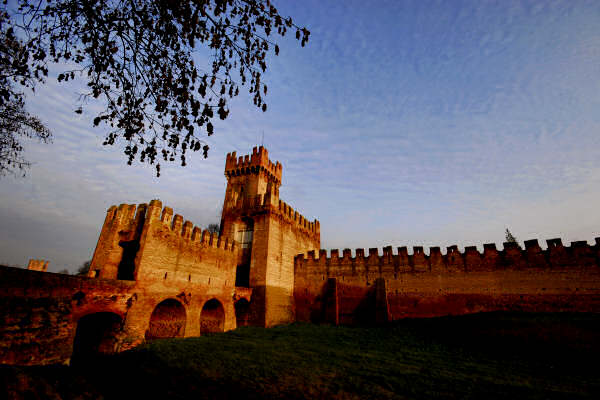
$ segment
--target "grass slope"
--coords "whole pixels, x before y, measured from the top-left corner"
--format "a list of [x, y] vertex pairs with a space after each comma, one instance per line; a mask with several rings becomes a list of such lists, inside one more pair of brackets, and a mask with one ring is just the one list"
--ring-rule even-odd
[[54, 388], [57, 398], [168, 398], [173, 399], [220, 398], [341, 398], [412, 398], [559, 399], [600, 398], [600, 378], [598, 371], [600, 348], [600, 316], [592, 314], [520, 314], [490, 313], [464, 316], [399, 321], [384, 327], [368, 328], [320, 326], [307, 324], [295, 324], [268, 329], [243, 328], [230, 332], [196, 338], [160, 340], [96, 362], [87, 369], [76, 370], [65, 367], [23, 368], [10, 371], [33, 382], [46, 382], [45, 396]]

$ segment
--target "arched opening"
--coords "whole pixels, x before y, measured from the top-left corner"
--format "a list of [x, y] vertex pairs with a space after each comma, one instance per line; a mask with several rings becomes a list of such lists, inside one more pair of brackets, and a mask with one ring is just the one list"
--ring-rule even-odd
[[206, 302], [203, 307], [201, 313], [201, 317], [200, 326], [201, 334], [207, 333], [220, 332], [224, 332], [224, 320], [225, 318], [224, 309], [221, 303], [216, 299], [211, 299]]
[[75, 335], [71, 360], [71, 365], [80, 365], [89, 362], [100, 355], [112, 354], [117, 351], [117, 347], [119, 340], [119, 335], [122, 331], [122, 320], [120, 316], [111, 312], [98, 312], [100, 313], [89, 314], [82, 317], [78, 321]]
[[151, 315], [149, 327], [146, 333], [145, 337], [149, 340], [167, 338], [182, 337], [184, 336], [186, 321], [186, 313], [185, 309], [181, 303], [174, 299], [166, 299], [157, 305]]
[[235, 303], [235, 311], [237, 327], [245, 326], [249, 326], [250, 312], [250, 304], [247, 300], [242, 298]]

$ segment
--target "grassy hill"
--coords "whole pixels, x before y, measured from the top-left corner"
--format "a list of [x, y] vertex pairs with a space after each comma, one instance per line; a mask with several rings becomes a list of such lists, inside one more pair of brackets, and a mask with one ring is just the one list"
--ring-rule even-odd
[[[95, 361], [88, 366], [75, 369], [62, 366], [18, 368], [5, 367], [0, 369], [0, 387], [6, 386], [13, 397], [33, 399], [38, 398], [130, 398], [199, 399], [203, 398], [236, 399], [288, 398], [295, 399], [330, 398], [338, 399], [387, 398], [557, 399], [600, 398], [600, 376], [598, 369], [600, 350], [600, 314], [522, 314], [488, 313], [463, 316], [399, 321], [384, 327], [339, 327], [296, 324], [269, 329], [243, 328], [230, 332], [196, 338], [161, 340], [146, 344], [130, 351]], [[21, 382], [20, 390], [12, 382]]]

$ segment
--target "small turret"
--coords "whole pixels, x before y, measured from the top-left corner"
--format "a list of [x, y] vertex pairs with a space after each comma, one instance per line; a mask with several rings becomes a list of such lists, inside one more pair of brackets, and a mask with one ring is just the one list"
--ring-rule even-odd
[[49, 261], [42, 260], [30, 259], [28, 265], [27, 269], [30, 270], [38, 271], [43, 272], [47, 272]]

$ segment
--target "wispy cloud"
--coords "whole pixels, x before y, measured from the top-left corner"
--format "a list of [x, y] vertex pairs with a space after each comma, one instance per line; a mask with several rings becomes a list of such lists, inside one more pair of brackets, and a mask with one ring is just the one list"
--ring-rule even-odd
[[166, 166], [160, 179], [156, 179], [152, 168], [139, 165], [128, 167], [118, 149], [101, 147], [102, 132], [90, 126], [93, 109], [78, 117], [75, 113], [77, 86], [57, 85], [52, 79], [31, 98], [29, 108], [48, 122], [56, 137], [53, 146], [30, 144], [27, 155], [35, 164], [26, 180], [4, 179], [0, 185], [1, 205], [0, 254], [9, 262], [25, 263], [29, 256], [52, 258], [54, 268], [71, 267], [90, 257], [107, 207], [120, 202], [139, 203], [158, 197], [196, 224], [204, 225], [217, 220], [225, 188], [223, 169], [226, 152], [246, 153], [263, 140], [272, 157], [284, 163], [284, 183], [280, 196], [307, 217], [321, 220], [323, 247], [370, 247], [386, 245], [468, 245], [502, 241], [506, 226], [520, 239], [562, 237], [565, 241], [590, 239], [599, 234], [600, 214], [593, 210], [600, 197], [600, 7], [597, 1], [525, 1], [481, 2], [388, 1], [302, 2], [282, 1], [279, 8], [310, 28], [312, 41], [302, 50], [291, 37], [281, 41], [281, 56], [272, 58], [265, 78], [269, 88], [267, 114], [253, 107], [246, 93], [233, 102], [230, 118], [216, 124], [217, 133], [208, 140], [212, 148], [208, 159], [193, 158], [188, 167]]

